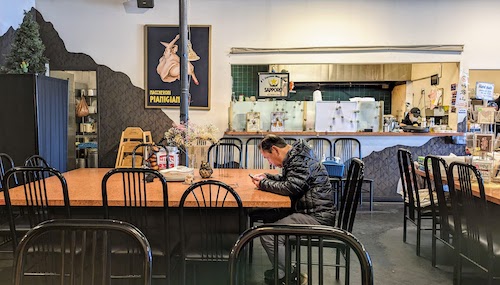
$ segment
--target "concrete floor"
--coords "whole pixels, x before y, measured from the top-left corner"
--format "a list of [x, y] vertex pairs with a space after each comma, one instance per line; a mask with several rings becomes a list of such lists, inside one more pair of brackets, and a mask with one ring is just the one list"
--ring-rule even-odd
[[[430, 231], [423, 232], [422, 237], [421, 257], [415, 255], [416, 231], [413, 225], [409, 226], [407, 243], [403, 243], [402, 239], [403, 227], [402, 203], [375, 203], [375, 209], [372, 213], [363, 209], [369, 205], [365, 202], [356, 216], [353, 233], [364, 245], [371, 257], [374, 269], [374, 276], [375, 284], [391, 285], [410, 284], [418, 285], [441, 284], [445, 285], [452, 284], [452, 272], [451, 251], [438, 242], [438, 266], [435, 268], [431, 266], [431, 242]], [[258, 240], [254, 246], [254, 261], [249, 270], [248, 284], [264, 284], [263, 277], [263, 272], [271, 267], [270, 263]], [[7, 259], [0, 259], [0, 284], [11, 284], [11, 261]], [[472, 274], [465, 280], [464, 284], [486, 284], [486, 280], [481, 280], [477, 271], [469, 270]], [[351, 284], [360, 284], [358, 269], [355, 265], [351, 272]], [[207, 276], [223, 275], [222, 271], [217, 272], [213, 270], [206, 276], [200, 275], [198, 280], [206, 280]], [[331, 281], [324, 284], [343, 284], [343, 273], [339, 282]], [[326, 275], [333, 276], [333, 269], [329, 268]], [[356, 257], [352, 256], [352, 261], [357, 262]]]

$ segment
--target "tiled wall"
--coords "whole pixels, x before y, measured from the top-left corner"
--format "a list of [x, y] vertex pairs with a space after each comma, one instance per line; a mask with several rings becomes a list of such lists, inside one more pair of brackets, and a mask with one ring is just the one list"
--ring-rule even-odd
[[[341, 86], [330, 84], [323, 84], [320, 86], [323, 101], [347, 101], [353, 97], [373, 97], [377, 101], [384, 101], [384, 114], [391, 114], [391, 94], [392, 88], [382, 88], [382, 85], [362, 84], [338, 84]], [[237, 100], [238, 95], [243, 95], [246, 97], [258, 95], [258, 72], [268, 72], [270, 66], [266, 65], [231, 65], [231, 72], [233, 83], [233, 93]], [[295, 101], [311, 101], [313, 91], [317, 89], [317, 84], [305, 84], [297, 83], [295, 87], [295, 92], [291, 92], [288, 100]]]
[[244, 95], [245, 97], [256, 96], [258, 92], [258, 72], [268, 72], [269, 66], [267, 65], [231, 65], [231, 74], [233, 82], [232, 88], [233, 94], [237, 97], [232, 99], [237, 99], [239, 95]]

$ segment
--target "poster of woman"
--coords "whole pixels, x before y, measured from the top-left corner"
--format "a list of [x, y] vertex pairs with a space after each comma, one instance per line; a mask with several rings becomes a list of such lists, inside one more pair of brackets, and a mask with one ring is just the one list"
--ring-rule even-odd
[[[180, 47], [181, 43], [178, 26], [169, 26], [145, 25], [145, 108], [178, 108], [180, 104], [181, 93], [180, 86], [180, 74], [181, 66]], [[189, 92], [190, 93], [189, 104], [190, 108], [210, 110], [210, 50], [211, 26], [192, 26], [189, 28], [188, 55], [188, 64]]]

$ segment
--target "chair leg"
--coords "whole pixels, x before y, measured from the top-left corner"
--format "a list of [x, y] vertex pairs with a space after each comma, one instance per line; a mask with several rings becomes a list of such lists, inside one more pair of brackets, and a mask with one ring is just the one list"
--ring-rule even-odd
[[350, 247], [346, 247], [345, 258], [345, 284], [350, 284]]
[[432, 234], [432, 256], [431, 260], [433, 268], [434, 267], [436, 267], [436, 223], [433, 217]]
[[404, 205], [404, 209], [403, 226], [403, 242], [406, 242], [407, 232], [406, 234], [407, 230], [407, 209], [406, 205]]
[[370, 191], [369, 194], [370, 201], [369, 208], [370, 206], [370, 211], [373, 211], [373, 184], [370, 180], [369, 185], [370, 183], [369, 190]]
[[462, 259], [460, 255], [459, 249], [457, 248], [454, 249], [457, 251], [456, 258], [456, 279], [457, 277], [456, 282], [457, 280], [456, 284], [459, 285], [462, 283]]
[[417, 256], [420, 256], [420, 245], [421, 239], [420, 241], [421, 235], [421, 215], [420, 211], [418, 211], [417, 218], [417, 237], [416, 248], [416, 252]]
[[341, 253], [340, 248], [336, 248], [336, 260], [335, 275], [335, 279], [338, 280], [339, 280], [340, 270], [340, 255]]

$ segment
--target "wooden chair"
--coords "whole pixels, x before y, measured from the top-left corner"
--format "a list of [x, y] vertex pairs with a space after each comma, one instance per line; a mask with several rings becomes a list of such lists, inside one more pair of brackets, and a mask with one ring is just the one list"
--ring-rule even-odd
[[399, 169], [403, 191], [404, 200], [403, 241], [406, 242], [407, 234], [407, 220], [414, 224], [417, 228], [416, 254], [420, 257], [421, 231], [424, 230], [431, 230], [431, 228], [422, 228], [422, 221], [432, 219], [432, 213], [428, 189], [419, 189], [417, 184], [415, 168], [410, 151], [406, 149], [400, 148], [398, 151], [398, 157]]
[[[230, 285], [245, 284], [245, 276], [244, 272], [246, 259], [243, 254], [246, 250], [246, 245], [256, 238], [266, 235], [273, 235], [276, 240], [279, 236], [289, 241], [290, 240], [301, 241], [306, 240], [304, 253], [308, 253], [306, 257], [308, 284], [335, 284], [336, 282], [328, 279], [329, 277], [324, 268], [325, 260], [322, 258], [329, 249], [323, 244], [327, 241], [334, 241], [344, 245], [349, 251], [352, 250], [358, 258], [361, 272], [360, 277], [362, 285], [369, 285], [373, 284], [373, 267], [369, 254], [361, 243], [350, 233], [344, 230], [327, 226], [315, 225], [263, 225], [246, 230], [235, 243], [231, 252], [229, 263], [229, 267]], [[287, 284], [301, 284], [296, 280], [303, 276], [300, 266], [293, 270], [290, 246], [285, 248], [288, 250], [285, 252], [286, 260], [285, 280]], [[301, 260], [301, 254], [300, 245], [297, 244], [296, 259]], [[276, 277], [272, 284], [279, 284]], [[274, 276], [277, 276], [277, 266], [274, 272]], [[311, 254], [314, 249], [318, 254]]]
[[[128, 284], [136, 284], [147, 285], [151, 284], [151, 249], [148, 241], [141, 231], [132, 225], [121, 221], [92, 219], [93, 220], [52, 220], [41, 223], [28, 232], [17, 247], [14, 263], [14, 285], [28, 284], [111, 284], [111, 280], [123, 282], [128, 280]], [[122, 246], [126, 245], [129, 250], [126, 256], [115, 257], [110, 252], [118, 242]]]
[[[179, 206], [179, 216], [181, 251], [182, 275], [182, 284], [186, 284], [187, 268], [188, 264], [193, 266], [192, 276], [196, 285], [196, 263], [214, 263], [227, 262], [229, 258], [229, 254], [232, 246], [244, 229], [246, 224], [241, 199], [234, 189], [226, 184], [219, 181], [209, 180], [205, 180], [193, 184], [186, 190], [181, 198]], [[228, 202], [236, 203], [237, 207], [225, 208]], [[228, 213], [228, 209], [236, 210], [233, 214]]]
[[[130, 223], [138, 227], [150, 241], [153, 253], [153, 279], [165, 279], [168, 285], [171, 281], [171, 275], [170, 256], [171, 252], [170, 235], [167, 229], [169, 225], [168, 189], [165, 177], [157, 171], [151, 169], [137, 168], [116, 168], [107, 172], [102, 181], [102, 199], [105, 219], [119, 219]], [[156, 193], [163, 196], [163, 203], [162, 207], [152, 207], [148, 201], [148, 196]], [[109, 205], [107, 197], [111, 195], [121, 197], [123, 205]], [[117, 179], [122, 180], [122, 187], [119, 189], [114, 189], [108, 188], [108, 182]], [[118, 255], [127, 253], [126, 249], [119, 246], [113, 252]], [[149, 181], [158, 179], [160, 183], [147, 183]]]

